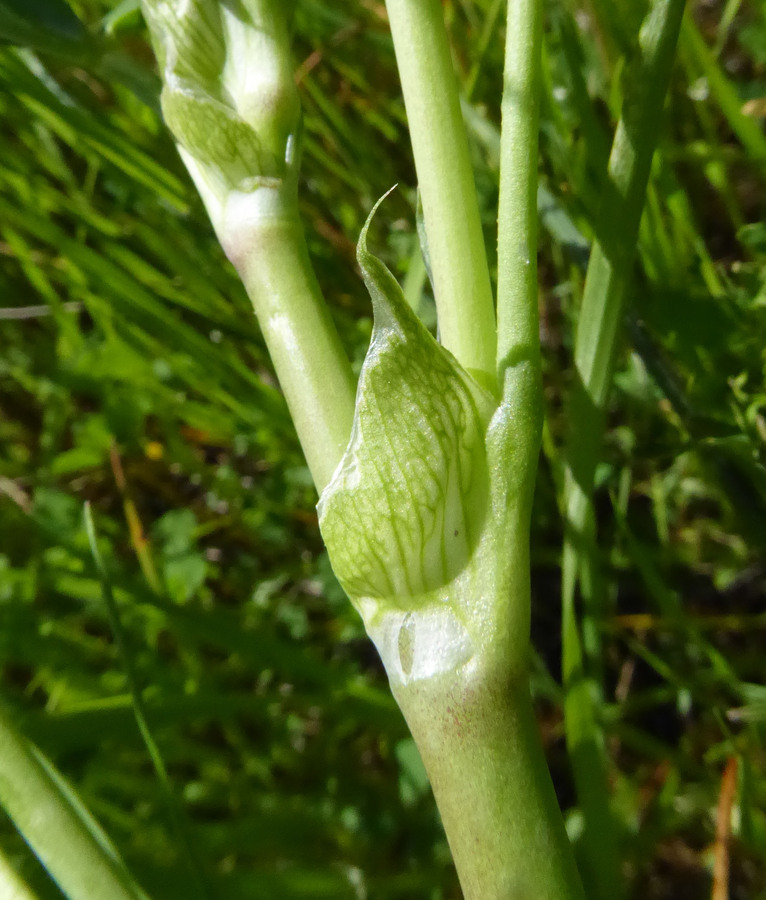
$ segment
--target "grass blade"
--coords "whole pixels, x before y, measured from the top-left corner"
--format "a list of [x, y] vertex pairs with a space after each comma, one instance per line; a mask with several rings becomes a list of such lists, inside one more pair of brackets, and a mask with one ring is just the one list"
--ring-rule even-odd
[[190, 875], [189, 885], [194, 897], [202, 898], [206, 896], [203, 879], [192, 849], [180, 806], [173, 791], [163, 758], [149, 726], [138, 677], [122, 626], [106, 568], [98, 548], [95, 527], [89, 503], [84, 505], [84, 521], [90, 547], [101, 580], [102, 594], [127, 679], [136, 721], [159, 782], [164, 802], [173, 826]]
[[576, 618], [574, 602], [578, 574], [592, 580], [593, 515], [591, 497], [603, 428], [604, 409], [612, 379], [625, 292], [632, 268], [635, 247], [648, 178], [684, 8], [684, 0], [656, 0], [639, 34], [639, 49], [627, 82], [628, 88], [610, 156], [606, 187], [596, 226], [596, 238], [587, 272], [575, 346], [576, 385], [569, 399], [569, 420], [577, 425], [567, 447], [565, 499], [566, 535], [562, 565], [563, 675], [567, 693], [565, 707], [567, 740], [578, 794], [586, 822], [582, 851], [593, 897], [613, 900], [622, 893], [619, 865], [618, 833], [607, 805], [608, 790], [605, 755], [596, 710], [600, 689], [588, 661], [599, 657], [599, 642], [595, 625], [597, 614], [592, 597], [586, 604], [581, 631]]
[[714, 54], [708, 47], [694, 22], [688, 17], [684, 20], [681, 35], [681, 48], [684, 55], [695, 69], [705, 78], [710, 91], [725, 117], [730, 127], [752, 160], [766, 162], [766, 138], [757, 119], [742, 112], [743, 104], [734, 86], [716, 60]]
[[0, 847], [0, 900], [37, 900], [37, 896], [26, 883], [22, 877], [11, 864], [6, 855]]
[[0, 803], [53, 879], [70, 900], [92, 900], [96, 897], [107, 897], [111, 900], [147, 900], [146, 896], [133, 880], [105, 833], [88, 812], [73, 790], [45, 757], [16, 730], [8, 713], [0, 707]]

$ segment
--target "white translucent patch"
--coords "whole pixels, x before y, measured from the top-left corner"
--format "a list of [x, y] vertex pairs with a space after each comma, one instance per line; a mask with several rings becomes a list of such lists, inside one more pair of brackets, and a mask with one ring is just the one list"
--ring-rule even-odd
[[449, 607], [434, 604], [416, 612], [394, 612], [386, 613], [376, 621], [366, 623], [368, 633], [375, 644], [391, 682], [406, 685], [412, 682], [431, 678], [444, 672], [453, 671], [470, 660], [474, 652], [474, 646], [468, 631]]

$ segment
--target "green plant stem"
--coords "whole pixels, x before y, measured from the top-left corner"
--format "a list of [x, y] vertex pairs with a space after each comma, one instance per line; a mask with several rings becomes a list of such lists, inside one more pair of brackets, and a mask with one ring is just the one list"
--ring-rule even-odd
[[346, 448], [350, 436], [354, 411], [355, 379], [318, 284], [309, 258], [297, 204], [290, 183], [264, 184], [247, 196], [248, 212], [242, 221], [238, 239], [242, 244], [234, 260], [251, 300], [317, 489], [320, 493], [329, 481]]
[[626, 78], [627, 91], [612, 147], [604, 196], [596, 225], [596, 239], [588, 268], [578, 326], [575, 351], [575, 366], [596, 408], [603, 408], [610, 386], [617, 344], [616, 337], [626, 285], [631, 274], [638, 231], [652, 159], [662, 120], [662, 112], [684, 7], [684, 0], [656, 0], [640, 32], [638, 57], [633, 62]]
[[386, 0], [407, 113], [425, 221], [438, 315], [440, 341], [453, 353], [460, 363], [487, 387], [495, 388], [496, 333], [493, 300], [473, 172], [440, 0]]
[[608, 806], [606, 762], [596, 708], [600, 687], [590, 674], [586, 658], [599, 656], [599, 641], [596, 635], [597, 610], [586, 603], [583, 632], [588, 641], [584, 646], [577, 622], [574, 600], [578, 571], [585, 574], [593, 564], [592, 490], [603, 430], [604, 412], [614, 368], [625, 292], [631, 272], [650, 168], [662, 118], [662, 112], [684, 8], [684, 0], [656, 0], [640, 31], [638, 52], [627, 74], [625, 101], [610, 155], [605, 192], [596, 225], [596, 237], [587, 272], [575, 346], [576, 385], [569, 400], [568, 416], [572, 429], [567, 449], [564, 504], [566, 527], [562, 572], [563, 677], [567, 693], [565, 707], [567, 741], [579, 799], [586, 818], [583, 852], [593, 895], [602, 900], [613, 900], [622, 893], [619, 865], [618, 831]]
[[[458, 668], [403, 684], [392, 678], [392, 689], [416, 741], [431, 783], [466, 900], [509, 900], [514, 897], [541, 900], [585, 900], [582, 887], [549, 774], [528, 690], [526, 656], [517, 659], [517, 650], [527, 645], [529, 599], [529, 560], [525, 526], [510, 534], [509, 596], [506, 611], [471, 660]], [[468, 604], [468, 598], [461, 598], [460, 605]]]
[[182, 158], [201, 195], [223, 249], [246, 285], [318, 492], [322, 493], [344, 452], [351, 433], [356, 382], [310, 263], [298, 210], [297, 189], [300, 154], [300, 105], [290, 50], [290, 4], [279, 0], [250, 0], [240, 8], [210, 3], [184, 4], [145, 0], [144, 8], [165, 82], [162, 97], [163, 113], [177, 141]]
[[522, 359], [530, 359], [538, 371], [540, 358], [537, 286], [537, 204], [538, 134], [542, 25], [542, 0], [509, 0], [508, 11], [502, 117], [498, 227], [498, 334], [497, 363], [499, 372]]
[[504, 680], [477, 682], [474, 671], [469, 679], [420, 685], [408, 698], [399, 700], [426, 765], [466, 900], [507, 900], [518, 897], [539, 900], [585, 900], [545, 760], [526, 684], [516, 687]]
[[43, 756], [15, 728], [8, 714], [0, 707], [0, 805], [7, 813], [46, 869], [70, 900], [93, 900], [98, 897], [113, 900], [146, 900], [146, 896], [131, 878], [111, 844], [71, 789]]
[[[532, 491], [525, 475], [534, 470], [538, 444], [534, 440], [518, 460], [524, 474], [519, 476], [519, 492], [504, 513], [502, 499], [493, 514], [501, 515], [503, 526], [438, 602], [439, 622], [445, 609], [453, 611], [455, 628], [436, 626], [432, 604], [409, 604], [405, 619], [394, 613], [395, 630], [376, 624], [374, 636], [388, 673], [392, 692], [406, 719], [428, 773], [466, 900], [585, 900], [583, 890], [548, 771], [529, 694], [528, 672], [530, 605], [529, 525]], [[470, 634], [471, 656], [460, 656], [461, 628]]]

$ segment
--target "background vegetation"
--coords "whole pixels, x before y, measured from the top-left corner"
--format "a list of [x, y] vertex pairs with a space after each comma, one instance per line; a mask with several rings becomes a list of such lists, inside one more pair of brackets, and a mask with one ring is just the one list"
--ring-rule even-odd
[[[459, 889], [421, 765], [360, 622], [336, 584], [318, 537], [313, 490], [244, 292], [224, 258], [159, 116], [153, 60], [135, 3], [73, 2], [87, 35], [42, 1], [6, 2], [4, 28], [28, 48], [0, 47], [0, 695], [22, 728], [74, 783], [150, 893], [159, 898], [199, 894], [198, 868], [209, 895], [231, 898], [458, 898]], [[766, 317], [766, 11], [756, 0], [690, 3], [642, 226], [596, 497], [599, 578], [582, 607], [583, 632], [600, 694], [599, 719], [629, 896], [655, 900], [727, 896], [720, 880], [713, 889], [714, 860], [731, 846], [731, 898], [766, 898], [766, 689], [763, 685], [766, 569]], [[547, 419], [533, 525], [533, 687], [556, 787], [574, 840], [583, 831], [563, 741], [560, 659], [561, 448], [568, 432], [561, 405], [570, 386], [572, 335], [609, 146], [642, 5], [547, 0], [540, 162], [541, 292]], [[397, 181], [401, 185], [373, 226], [373, 239], [428, 322], [435, 318], [414, 230], [414, 173], [384, 6], [379, 0], [297, 0], [294, 53], [305, 112], [302, 205], [318, 275], [358, 367], [371, 328], [369, 303], [355, 268], [354, 244], [373, 201]], [[498, 0], [445, 0], [473, 149], [488, 246], [493, 253], [504, 4]], [[190, 863], [136, 726], [123, 660], [117, 650], [81, 514], [89, 500], [149, 719], [182, 809]], [[8, 821], [0, 818], [0, 848], [43, 898], [58, 895]], [[29, 9], [47, 16], [49, 30], [23, 31]]]

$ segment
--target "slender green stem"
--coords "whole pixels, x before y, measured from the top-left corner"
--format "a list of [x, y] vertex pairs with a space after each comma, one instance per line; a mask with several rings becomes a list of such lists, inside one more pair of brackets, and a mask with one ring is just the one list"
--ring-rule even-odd
[[295, 197], [289, 184], [272, 186], [266, 183], [245, 198], [248, 208], [238, 233], [241, 249], [235, 261], [251, 300], [316, 486], [320, 493], [329, 481], [348, 444], [354, 413], [355, 379], [311, 266]]
[[631, 273], [638, 231], [652, 159], [662, 120], [662, 112], [684, 7], [684, 0], [656, 0], [639, 36], [639, 50], [626, 79], [627, 91], [610, 156], [606, 187], [596, 226], [596, 239], [587, 273], [576, 338], [575, 363], [578, 372], [596, 407], [603, 407], [610, 385], [617, 342], [616, 335], [625, 289]]
[[539, 338], [537, 280], [537, 208], [538, 130], [542, 33], [542, 0], [509, 0], [508, 11], [502, 117], [498, 230], [498, 334], [497, 363], [499, 372], [522, 359], [529, 359], [539, 368]]
[[[566, 457], [565, 509], [566, 530], [562, 572], [563, 622], [563, 672], [567, 695], [565, 707], [567, 739], [578, 795], [587, 820], [582, 849], [594, 897], [611, 900], [620, 895], [618, 832], [605, 800], [608, 795], [605, 754], [595, 707], [600, 689], [589, 673], [573, 601], [578, 571], [592, 564], [592, 489], [603, 429], [604, 411], [614, 368], [625, 292], [631, 271], [652, 156], [657, 142], [664, 101], [683, 14], [684, 0], [656, 0], [640, 31], [638, 52], [625, 81], [627, 88], [623, 110], [611, 150], [605, 192], [596, 225], [596, 238], [587, 272], [575, 346], [576, 385], [569, 400], [568, 418], [572, 429]], [[585, 648], [598, 655], [598, 642], [591, 640]], [[593, 618], [596, 610], [586, 607], [584, 619]]]
[[489, 387], [495, 387], [496, 336], [493, 300], [473, 172], [440, 0], [386, 0], [408, 118], [420, 193], [422, 200], [438, 315], [440, 339], [464, 367]]
[[186, 890], [198, 898], [205, 898], [207, 894], [204, 880], [197, 857], [193, 851], [182, 808], [174, 791], [161, 753], [150, 728], [139, 680], [113, 593], [110, 578], [98, 547], [96, 532], [90, 505], [87, 501], [84, 507], [84, 523], [92, 555], [101, 580], [102, 594], [131, 695], [135, 719], [155, 771], [169, 818], [174, 829], [190, 876], [190, 881]]
[[45, 758], [15, 729], [8, 714], [0, 707], [0, 803], [51, 876], [70, 900], [93, 900], [98, 897], [113, 900], [146, 900], [146, 896], [132, 879], [111, 844], [71, 789]]

